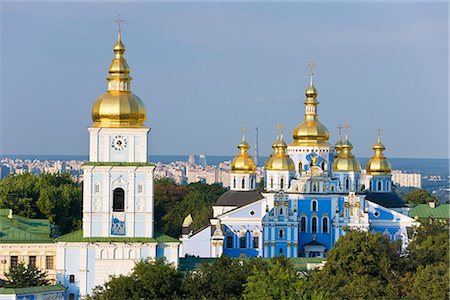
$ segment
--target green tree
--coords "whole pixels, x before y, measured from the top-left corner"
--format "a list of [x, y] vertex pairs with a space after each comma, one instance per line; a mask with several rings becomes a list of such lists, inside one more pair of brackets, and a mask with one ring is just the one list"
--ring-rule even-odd
[[283, 256], [271, 259], [266, 269], [262, 270], [254, 267], [251, 275], [247, 279], [243, 296], [244, 299], [281, 299], [298, 299], [304, 295], [304, 281], [298, 277], [292, 263], [288, 259]]
[[162, 258], [155, 261], [141, 261], [136, 264], [131, 274], [127, 276], [112, 277], [109, 281], [102, 286], [98, 286], [94, 290], [92, 298], [95, 299], [172, 299], [178, 296], [182, 280], [182, 274], [171, 265], [166, 263]]
[[411, 299], [425, 300], [432, 299], [450, 299], [449, 286], [449, 268], [448, 263], [442, 262], [440, 263], [431, 265], [423, 266], [419, 266], [413, 278], [414, 282], [410, 294]]
[[68, 173], [58, 174], [50, 174], [46, 173], [38, 176], [28, 173], [9, 177], [0, 180], [0, 208], [11, 208], [15, 214], [29, 218], [47, 218], [52, 223], [57, 225], [62, 233], [66, 233], [80, 228], [81, 221], [82, 195], [81, 186], [73, 181]]
[[437, 202], [437, 197], [432, 196], [428, 190], [424, 189], [416, 189], [404, 195], [404, 200], [406, 203], [417, 204], [425, 204], [431, 202]]
[[20, 261], [15, 267], [10, 268], [9, 272], [5, 273], [6, 280], [5, 287], [16, 288], [23, 288], [28, 287], [49, 285], [50, 281], [47, 278], [47, 273], [32, 265], [26, 266], [24, 262]]
[[198, 272], [191, 272], [186, 275], [183, 285], [184, 298], [191, 299], [241, 299], [243, 290], [248, 276], [252, 274], [253, 267], [260, 270], [266, 268], [266, 263], [260, 259], [253, 259], [241, 261], [223, 256], [212, 263], [203, 264], [200, 268]]
[[367, 232], [349, 231], [337, 241], [333, 249], [330, 250], [327, 255], [327, 262], [321, 271], [312, 273], [308, 286], [310, 291], [315, 290], [331, 295], [336, 299], [369, 299], [382, 298], [399, 299], [399, 293], [397, 283], [399, 282], [400, 272], [402, 269], [401, 261], [397, 254], [396, 246], [380, 234], [374, 234]]

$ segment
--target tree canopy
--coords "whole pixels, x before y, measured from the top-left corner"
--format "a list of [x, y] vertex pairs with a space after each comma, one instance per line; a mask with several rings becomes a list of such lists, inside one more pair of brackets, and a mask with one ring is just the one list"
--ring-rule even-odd
[[41, 270], [33, 265], [25, 265], [24, 261], [19, 261], [17, 265], [10, 268], [9, 272], [5, 273], [6, 280], [5, 287], [12, 288], [21, 288], [37, 286], [49, 285], [51, 283], [47, 278], [47, 273]]
[[56, 174], [45, 173], [38, 176], [29, 173], [3, 178], [0, 182], [0, 208], [11, 208], [15, 214], [29, 218], [47, 218], [52, 223], [57, 225], [62, 233], [67, 233], [81, 228], [81, 219], [82, 193], [81, 186], [73, 181], [68, 173]]
[[431, 202], [436, 202], [438, 201], [437, 197], [432, 196], [428, 190], [424, 189], [415, 189], [403, 196], [403, 198], [406, 203], [415, 204], [425, 204]]

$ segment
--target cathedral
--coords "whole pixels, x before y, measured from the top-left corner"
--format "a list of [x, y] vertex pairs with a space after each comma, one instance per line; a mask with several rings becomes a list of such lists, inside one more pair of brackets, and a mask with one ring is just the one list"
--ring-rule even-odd
[[400, 197], [392, 191], [391, 165], [383, 153], [386, 147], [382, 144], [379, 130], [377, 142], [372, 146], [374, 153], [363, 171], [359, 161], [352, 153], [353, 146], [349, 139], [349, 126], [345, 124], [345, 134], [343, 138], [340, 131], [337, 143], [333, 146], [329, 145], [330, 134], [328, 130], [318, 119], [318, 92], [314, 86], [312, 64], [311, 69], [309, 86], [306, 90], [305, 111], [304, 119], [292, 132], [292, 142], [287, 144], [280, 129], [272, 146], [273, 152], [264, 164], [264, 189], [258, 192], [256, 184], [256, 166], [248, 152], [250, 145], [246, 142], [244, 133], [242, 140], [237, 146], [239, 152], [233, 160], [230, 181], [230, 190], [221, 196], [213, 206], [213, 217], [210, 221], [210, 225], [196, 232], [191, 230], [192, 216], [188, 216], [183, 224], [181, 240], [181, 256], [218, 257], [223, 254], [232, 257], [264, 257], [268, 258], [281, 255], [288, 257], [324, 257], [338, 239], [349, 229], [374, 232], [379, 232], [397, 243], [399, 252], [407, 246], [412, 227], [418, 225], [408, 214], [408, 209]]

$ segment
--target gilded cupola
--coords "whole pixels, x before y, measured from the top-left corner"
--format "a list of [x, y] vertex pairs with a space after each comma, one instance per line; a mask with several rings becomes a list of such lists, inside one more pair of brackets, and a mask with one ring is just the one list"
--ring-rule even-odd
[[142, 100], [131, 92], [130, 84], [132, 79], [130, 75], [130, 69], [124, 57], [126, 49], [121, 40], [121, 34], [119, 30], [116, 44], [113, 49], [115, 56], [109, 68], [109, 73], [107, 78], [108, 84], [107, 92], [97, 98], [92, 108], [92, 118], [94, 123], [93, 127], [133, 127], [145, 127], [144, 123], [146, 119], [146, 114], [144, 105]]
[[338, 140], [334, 146], [335, 152], [334, 151], [334, 156], [335, 160], [341, 153], [342, 149], [342, 143], [343, 145], [341, 138], [341, 132], [342, 126], [340, 125], [337, 127], [339, 131]]
[[324, 146], [328, 145], [328, 141], [330, 136], [328, 129], [318, 120], [317, 107], [319, 103], [316, 99], [318, 95], [318, 93], [313, 83], [313, 75], [312, 68], [313, 64], [309, 64], [311, 68], [310, 77], [310, 82], [309, 86], [306, 91], [305, 110], [306, 110], [303, 122], [296, 127], [293, 131], [293, 146]]
[[333, 166], [333, 172], [361, 172], [361, 167], [360, 163], [354, 156], [351, 152], [353, 146], [350, 142], [348, 138], [348, 131], [349, 125], [345, 126], [346, 130], [346, 135], [345, 140], [341, 146], [341, 151], [339, 155], [335, 160]]
[[245, 135], [245, 129], [243, 129], [243, 133], [242, 140], [237, 146], [239, 150], [239, 152], [233, 160], [231, 164], [231, 169], [232, 173], [249, 174], [254, 174], [256, 171], [256, 166], [254, 162], [248, 152], [249, 148], [250, 150], [250, 145], [246, 142]]
[[283, 138], [283, 134], [278, 132], [276, 141], [273, 143], [272, 147], [274, 151], [268, 159], [265, 164], [265, 169], [267, 170], [286, 171], [290, 171], [295, 172], [295, 165], [293, 161], [287, 153], [286, 151], [287, 145]]
[[381, 143], [380, 128], [378, 131], [378, 138], [377, 143], [373, 145], [372, 149], [374, 150], [374, 154], [371, 159], [367, 162], [366, 169], [366, 173], [369, 175], [389, 175], [392, 169], [391, 165], [387, 158], [383, 154], [384, 149], [385, 151], [385, 146]]

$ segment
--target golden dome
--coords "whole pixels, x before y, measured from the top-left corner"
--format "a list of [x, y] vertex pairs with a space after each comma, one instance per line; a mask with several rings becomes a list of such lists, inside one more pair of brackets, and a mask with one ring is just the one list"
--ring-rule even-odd
[[240, 152], [233, 160], [231, 164], [231, 169], [232, 173], [250, 174], [254, 174], [256, 171], [256, 166], [251, 157], [248, 153], [249, 148], [250, 150], [250, 146], [245, 140], [245, 134], [243, 134], [243, 138], [241, 142], [237, 146], [237, 147], [240, 151]]
[[94, 123], [93, 127], [145, 127], [146, 111], [142, 100], [131, 92], [130, 83], [131, 85], [130, 69], [123, 55], [126, 49], [121, 40], [120, 32], [119, 31], [117, 41], [114, 47], [115, 57], [110, 65], [107, 79], [108, 83], [108, 91], [97, 98], [92, 108], [92, 118]]
[[358, 161], [351, 152], [353, 148], [352, 144], [349, 142], [348, 137], [348, 133], [347, 131], [345, 140], [342, 144], [342, 149], [340, 154], [335, 160], [333, 166], [333, 171], [336, 172], [360, 172], [361, 170], [361, 165], [359, 161]]
[[265, 169], [267, 170], [286, 171], [290, 171], [295, 172], [295, 164], [286, 152], [287, 146], [283, 138], [283, 134], [278, 134], [277, 139], [273, 144], [272, 147], [274, 151], [268, 159], [265, 164]]
[[316, 99], [318, 95], [317, 91], [313, 84], [313, 74], [311, 71], [310, 78], [310, 84], [306, 91], [306, 98], [305, 102], [306, 110], [304, 121], [296, 127], [293, 131], [293, 136], [294, 142], [290, 145], [297, 146], [311, 146], [309, 145], [317, 146], [328, 145], [328, 141], [330, 136], [328, 129], [318, 120], [317, 107], [319, 103]]
[[374, 154], [372, 158], [367, 162], [366, 166], [366, 170], [367, 174], [372, 175], [389, 175], [391, 172], [392, 168], [390, 163], [387, 159], [383, 154], [384, 149], [385, 151], [385, 147], [381, 142], [380, 132], [378, 135], [378, 139], [377, 143], [373, 145], [372, 149], [374, 150]]

